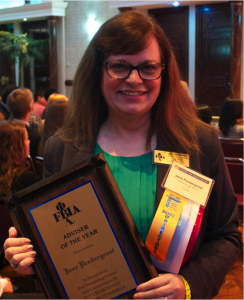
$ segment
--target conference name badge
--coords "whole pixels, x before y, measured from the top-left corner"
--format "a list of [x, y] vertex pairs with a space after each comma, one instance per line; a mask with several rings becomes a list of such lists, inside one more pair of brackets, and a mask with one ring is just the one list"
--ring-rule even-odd
[[151, 254], [151, 257], [154, 264], [159, 269], [174, 273], [178, 273], [182, 263], [193, 230], [201, 207], [204, 210], [213, 187], [214, 181], [206, 176], [194, 171], [175, 161], [173, 161], [170, 166], [169, 169], [161, 186], [165, 189], [164, 193], [154, 218], [146, 240], [146, 247]]
[[178, 194], [199, 204], [204, 207], [206, 206], [208, 200], [214, 184], [214, 180], [206, 176], [202, 175], [202, 174], [184, 166], [175, 161], [173, 161], [166, 175], [164, 180], [161, 185], [163, 188], [168, 189]]

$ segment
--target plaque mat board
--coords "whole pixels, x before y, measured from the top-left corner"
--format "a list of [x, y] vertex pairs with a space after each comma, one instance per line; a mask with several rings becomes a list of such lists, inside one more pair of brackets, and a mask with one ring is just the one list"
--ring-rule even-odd
[[142, 241], [140, 236], [106, 161], [102, 153], [97, 155], [33, 185], [4, 199], [14, 224], [20, 234], [30, 239], [37, 253], [35, 262], [33, 266], [42, 286], [47, 298], [93, 299], [132, 298], [138, 285], [157, 276], [157, 272]]

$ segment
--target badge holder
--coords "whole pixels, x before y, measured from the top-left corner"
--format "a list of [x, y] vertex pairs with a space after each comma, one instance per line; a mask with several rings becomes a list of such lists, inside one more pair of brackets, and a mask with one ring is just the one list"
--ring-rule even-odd
[[146, 246], [150, 253], [154, 264], [158, 269], [172, 273], [178, 274], [181, 267], [188, 259], [195, 243], [200, 229], [203, 213], [215, 181], [174, 161], [170, 165], [169, 169], [161, 186], [165, 189], [164, 193], [156, 213], [147, 237]]

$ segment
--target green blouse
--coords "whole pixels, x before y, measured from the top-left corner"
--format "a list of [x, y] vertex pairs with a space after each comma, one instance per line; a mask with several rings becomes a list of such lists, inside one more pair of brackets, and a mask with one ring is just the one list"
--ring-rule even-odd
[[122, 157], [110, 155], [102, 150], [98, 144], [96, 143], [95, 154], [102, 152], [106, 159], [112, 173], [124, 199], [135, 223], [139, 231], [144, 242], [145, 242], [154, 216], [155, 208], [156, 187], [157, 169], [157, 165], [152, 164], [152, 153], [148, 153], [140, 156], [132, 157]]

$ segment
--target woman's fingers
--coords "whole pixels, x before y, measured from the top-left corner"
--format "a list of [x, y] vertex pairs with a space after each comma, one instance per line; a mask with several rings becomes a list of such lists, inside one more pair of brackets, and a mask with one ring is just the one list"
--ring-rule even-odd
[[185, 297], [185, 288], [184, 283], [182, 279], [179, 275], [169, 274], [162, 274], [162, 275], [138, 286], [136, 290], [137, 292], [134, 296], [135, 299], [141, 299], [158, 298], [165, 299], [166, 297], [169, 299], [184, 299]]
[[143, 283], [137, 287], [137, 291], [140, 292], [141, 292], [157, 288], [167, 284], [169, 280], [166, 279], [168, 278], [164, 276], [160, 276]]
[[31, 274], [35, 274], [31, 265], [33, 264], [35, 260], [36, 253], [37, 252], [33, 251], [33, 246], [29, 243], [31, 242], [29, 239], [25, 238], [17, 238], [17, 232], [15, 228], [11, 227], [9, 230], [9, 238], [4, 242], [5, 257], [16, 271], [20, 271], [21, 273], [30, 275]]
[[13, 247], [17, 247], [27, 245], [29, 245], [31, 241], [29, 239], [25, 238], [7, 238], [4, 243], [4, 250], [8, 250], [6, 249]]
[[13, 237], [11, 238], [17, 237], [18, 233], [17, 235], [17, 229], [16, 231], [15, 227], [11, 227], [9, 230], [9, 237]]
[[26, 274], [29, 275], [34, 274], [34, 271], [31, 265], [35, 262], [35, 258], [31, 257], [30, 257], [28, 258], [27, 258], [21, 261], [17, 266], [15, 270], [21, 272], [22, 274]]
[[9, 238], [4, 242], [5, 257], [9, 262], [13, 255], [26, 252], [32, 251], [33, 247], [34, 246], [30, 245], [30, 240], [25, 238]]
[[160, 288], [159, 288], [145, 292], [141, 292], [134, 295], [134, 299], [165, 299], [167, 297], [169, 300], [171, 297], [168, 291], [163, 287], [162, 287]]
[[28, 258], [35, 258], [36, 254], [36, 252], [34, 251], [29, 251], [31, 252], [22, 253], [14, 255], [13, 255], [9, 261], [11, 265], [14, 264], [14, 265], [18, 265], [24, 260]]

